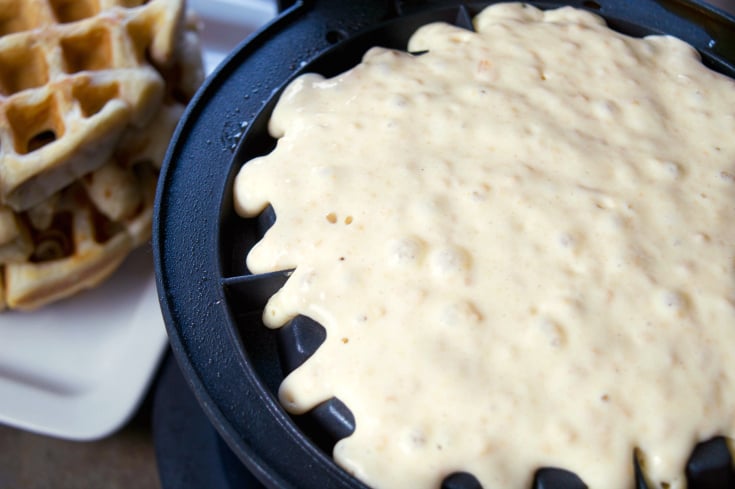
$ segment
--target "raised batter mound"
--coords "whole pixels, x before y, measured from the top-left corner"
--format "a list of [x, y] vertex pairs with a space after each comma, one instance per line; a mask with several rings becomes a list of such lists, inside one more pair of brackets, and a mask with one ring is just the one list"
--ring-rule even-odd
[[696, 50], [675, 38], [660, 36], [635, 39], [610, 30], [598, 16], [571, 8], [543, 11], [520, 3], [491, 5], [474, 19], [476, 33], [441, 23], [424, 26], [411, 37], [408, 54], [374, 47], [354, 69], [329, 80], [313, 74], [301, 76], [288, 87], [273, 112], [269, 130], [279, 141], [272, 153], [244, 164], [234, 185], [238, 213], [253, 217], [271, 204], [277, 221], [247, 256], [253, 274], [295, 268], [286, 285], [269, 300], [263, 315], [267, 326], [279, 327], [300, 313], [324, 325], [328, 337], [314, 355], [285, 379], [280, 390], [281, 402], [292, 413], [302, 413], [335, 395], [355, 414], [356, 432], [338, 442], [333, 455], [340, 465], [370, 486], [381, 488], [434, 488], [453, 471], [469, 471], [487, 488], [528, 488], [538, 467], [559, 467], [576, 472], [591, 489], [633, 488], [633, 450], [637, 450], [651, 487], [682, 488], [687, 457], [697, 442], [735, 431], [735, 82], [702, 66]]

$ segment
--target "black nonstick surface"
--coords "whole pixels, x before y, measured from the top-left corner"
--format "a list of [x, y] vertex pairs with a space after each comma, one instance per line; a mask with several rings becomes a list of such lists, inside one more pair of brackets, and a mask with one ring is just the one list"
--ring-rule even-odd
[[[175, 134], [160, 177], [154, 217], [153, 239], [158, 293], [172, 349], [183, 374], [211, 422], [238, 458], [266, 487], [317, 489], [366, 487], [335, 465], [330, 455], [333, 442], [349, 433], [355, 424], [348, 409], [335, 399], [321, 406], [314, 413], [292, 418], [279, 405], [275, 394], [283, 377], [319, 347], [324, 333], [320, 326], [303, 317], [279, 331], [268, 330], [259, 317], [267, 298], [285, 282], [287, 271], [253, 276], [245, 266], [245, 255], [276, 217], [268, 212], [256, 219], [241, 219], [233, 213], [231, 186], [237, 170], [250, 158], [267, 153], [275, 144], [267, 132], [267, 121], [281, 91], [289, 81], [302, 72], [314, 71], [331, 77], [357, 64], [365, 51], [374, 44], [403, 50], [409, 37], [420, 25], [440, 20], [471, 29], [471, 17], [492, 2], [422, 1], [316, 0], [299, 2], [281, 2], [284, 11], [260, 32], [243, 42], [211, 76], [190, 105]], [[679, 37], [698, 49], [707, 65], [735, 79], [735, 19], [701, 3], [676, 0], [527, 1], [543, 9], [569, 5], [593, 11], [605, 17], [612, 28], [634, 36], [664, 33]], [[696, 448], [687, 470], [690, 488], [701, 489], [735, 487], [732, 462], [723, 439], [717, 438]], [[559, 468], [547, 468], [537, 471], [534, 484], [537, 489], [584, 488], [578, 477]], [[445, 479], [443, 489], [467, 489], [481, 487], [471, 475], [459, 472]], [[636, 486], [648, 487], [639, 475]]]

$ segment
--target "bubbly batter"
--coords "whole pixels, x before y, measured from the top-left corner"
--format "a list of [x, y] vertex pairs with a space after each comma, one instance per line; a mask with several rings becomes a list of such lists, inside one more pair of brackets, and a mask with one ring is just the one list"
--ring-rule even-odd
[[290, 84], [273, 113], [269, 131], [279, 140], [274, 152], [244, 165], [234, 186], [238, 213], [253, 217], [271, 203], [278, 220], [247, 256], [252, 273], [296, 268], [286, 285], [272, 297], [263, 313], [267, 326], [278, 327], [300, 313], [324, 325], [329, 336], [313, 357], [284, 380], [279, 396], [289, 412], [302, 413], [335, 395], [355, 414], [356, 432], [335, 446], [336, 462], [369, 485], [381, 488], [435, 488], [452, 471], [471, 471], [486, 488], [528, 488], [538, 467], [560, 467], [575, 472], [593, 489], [633, 488], [632, 451], [640, 448], [646, 473], [656, 487], [684, 487], [684, 465], [696, 441], [735, 433], [735, 82], [703, 67], [694, 49], [672, 37], [631, 38], [610, 30], [598, 16], [568, 7], [546, 12], [521, 4], [496, 4], [475, 17], [476, 33], [441, 23], [424, 26], [410, 39], [409, 52], [429, 51], [419, 56], [378, 48], [369, 51], [360, 65], [333, 79], [307, 74]]

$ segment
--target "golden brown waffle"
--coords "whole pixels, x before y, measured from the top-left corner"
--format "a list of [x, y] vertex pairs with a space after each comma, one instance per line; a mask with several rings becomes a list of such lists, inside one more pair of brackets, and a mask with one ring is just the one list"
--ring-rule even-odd
[[122, 192], [137, 193], [141, 189], [145, 189], [145, 195], [140, 195], [136, 208], [129, 217], [114, 221], [101, 213], [91, 200], [80, 183], [75, 183], [61, 192], [50, 225], [42, 230], [27, 224], [33, 236], [34, 250], [29, 261], [5, 264], [6, 303], [12, 308], [32, 309], [54, 300], [69, 296], [79, 291], [96, 285], [116, 269], [133, 248], [148, 236], [145, 230], [150, 228], [150, 220], [155, 183], [154, 174], [150, 173], [140, 176], [130, 175], [128, 187]]
[[81, 0], [73, 2], [58, 0], [17, 2], [2, 0], [0, 4], [0, 97], [0, 142], [3, 160], [0, 166], [0, 200], [17, 210], [27, 209], [103, 163], [111, 154], [127, 126], [144, 127], [160, 105], [165, 93], [165, 82], [158, 70], [168, 70], [175, 60], [176, 48], [183, 36], [184, 5], [182, 0], [156, 0], [134, 7], [123, 7], [135, 2]]
[[155, 183], [167, 144], [186, 103], [202, 81], [203, 75], [195, 18], [187, 14], [184, 0], [0, 0], [0, 280], [0, 308], [31, 309], [97, 284], [115, 270], [132, 249], [149, 239]]
[[11, 209], [4, 207], [0, 207], [0, 263], [23, 261], [27, 259], [32, 252], [32, 245], [29, 234], [19, 221], [16, 215]]

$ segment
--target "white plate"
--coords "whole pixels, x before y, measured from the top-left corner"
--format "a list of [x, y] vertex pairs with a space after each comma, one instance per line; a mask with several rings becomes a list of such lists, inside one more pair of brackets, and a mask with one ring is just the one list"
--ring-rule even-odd
[[208, 72], [212, 71], [227, 54], [250, 34], [272, 19], [276, 14], [276, 7], [275, 0], [188, 0], [188, 4], [204, 22], [204, 28], [201, 36], [204, 49], [204, 63]]
[[[91, 440], [109, 435], [122, 426], [134, 413], [148, 388], [167, 345], [167, 339], [156, 293], [150, 246], [134, 252], [113, 276], [99, 287], [32, 313], [0, 312], [0, 423], [43, 434], [66, 439]], [[233, 47], [275, 15], [275, 4], [269, 0], [189, 0], [205, 27], [202, 33], [205, 67], [209, 73]]]

